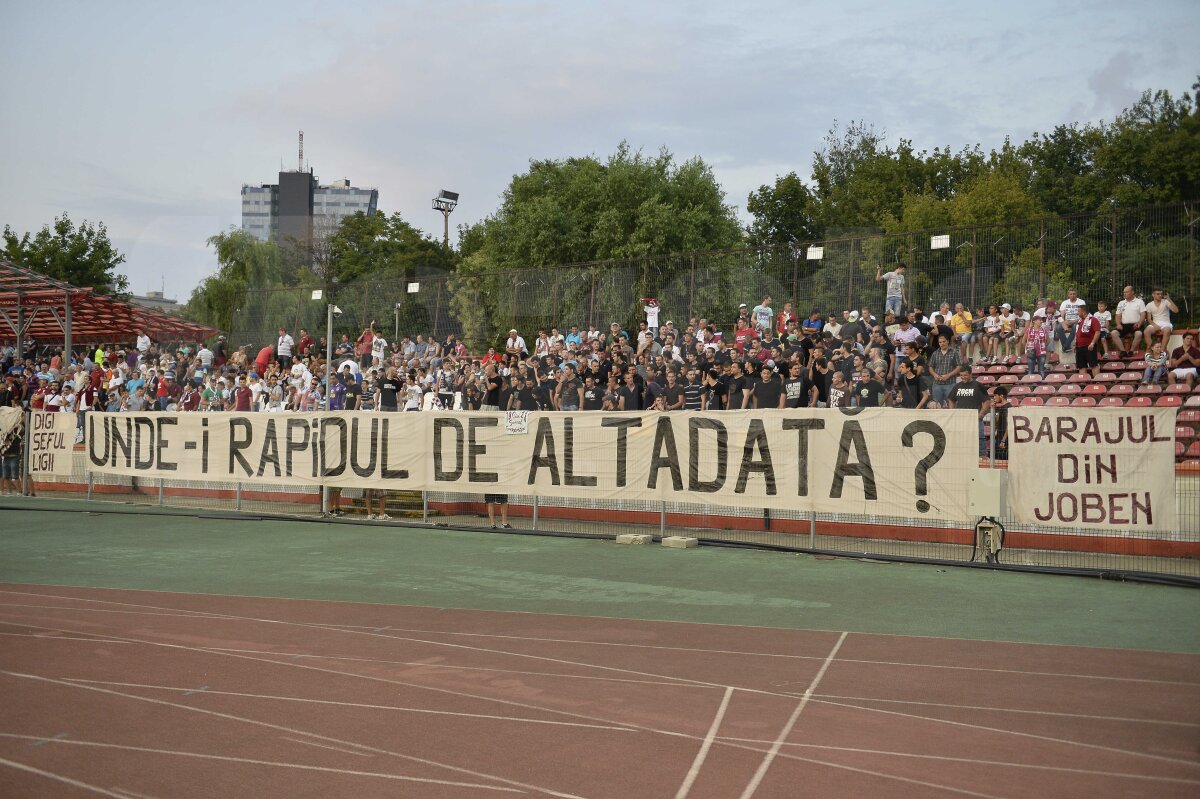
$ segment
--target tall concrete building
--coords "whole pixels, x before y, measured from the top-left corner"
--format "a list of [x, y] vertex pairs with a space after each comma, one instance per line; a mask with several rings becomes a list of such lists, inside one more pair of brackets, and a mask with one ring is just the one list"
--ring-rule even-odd
[[322, 186], [310, 168], [304, 171], [279, 172], [277, 184], [243, 185], [241, 190], [242, 204], [242, 227], [261, 240], [293, 238], [309, 242], [314, 235], [324, 236], [332, 232], [343, 218], [360, 211], [372, 213], [378, 209], [378, 189], [352, 187], [346, 178]]

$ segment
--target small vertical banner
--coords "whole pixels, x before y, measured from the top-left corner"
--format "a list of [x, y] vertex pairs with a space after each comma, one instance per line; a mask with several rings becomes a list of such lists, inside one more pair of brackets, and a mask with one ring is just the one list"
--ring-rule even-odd
[[73, 450], [75, 441], [76, 417], [74, 413], [43, 412], [35, 411], [30, 414], [30, 428], [27, 432], [26, 444], [29, 449], [30, 474], [53, 474], [70, 475], [72, 471]]
[[1080, 530], [1159, 532], [1175, 531], [1177, 522], [1174, 464], [1174, 408], [1038, 408], [1012, 408], [1009, 427], [1009, 508], [1019, 522]]

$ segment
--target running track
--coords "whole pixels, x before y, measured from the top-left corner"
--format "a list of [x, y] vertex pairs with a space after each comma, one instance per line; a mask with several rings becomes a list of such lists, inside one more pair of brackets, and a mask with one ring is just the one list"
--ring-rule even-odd
[[736, 799], [809, 796], [936, 797], [1200, 796], [1200, 655], [960, 640], [261, 598], [0, 584], [0, 797], [163, 799], [179, 797], [539, 797]]

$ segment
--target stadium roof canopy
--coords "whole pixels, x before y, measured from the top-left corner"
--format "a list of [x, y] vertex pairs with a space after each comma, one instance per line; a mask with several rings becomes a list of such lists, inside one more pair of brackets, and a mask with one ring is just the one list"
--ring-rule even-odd
[[100, 343], [133, 341], [141, 329], [154, 340], [203, 340], [216, 335], [218, 330], [165, 313], [131, 304], [99, 293], [93, 288], [75, 286], [26, 269], [7, 261], [0, 261], [0, 341], [16, 341], [19, 328], [23, 327], [23, 339], [32, 339], [40, 344], [61, 343], [69, 347], [73, 342]]

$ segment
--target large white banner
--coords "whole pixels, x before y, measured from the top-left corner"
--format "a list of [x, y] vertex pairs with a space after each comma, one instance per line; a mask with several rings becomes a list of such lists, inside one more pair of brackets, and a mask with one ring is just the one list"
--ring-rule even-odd
[[460, 413], [167, 414], [87, 414], [86, 461], [88, 469], [138, 476], [217, 481], [244, 481], [480, 493], [517, 493], [547, 496], [683, 502], [725, 506], [965, 520], [969, 478], [977, 464], [976, 416], [970, 411], [913, 412], [896, 409], [865, 409], [860, 412], [804, 409], [706, 413], [531, 413], [517, 416], [488, 412]]
[[1173, 531], [1177, 524], [1174, 464], [1174, 408], [1053, 408], [1021, 407], [1009, 411], [1009, 511], [1019, 522], [1078, 529], [1157, 531]]

